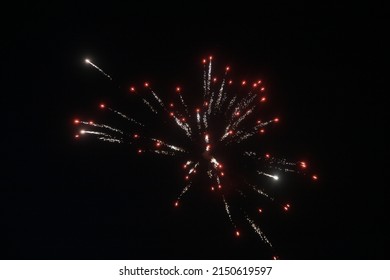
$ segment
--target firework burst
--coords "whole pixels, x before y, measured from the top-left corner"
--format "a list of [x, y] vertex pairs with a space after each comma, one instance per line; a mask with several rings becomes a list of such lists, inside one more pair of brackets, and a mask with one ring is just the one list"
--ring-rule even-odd
[[[150, 113], [165, 127], [169, 121], [179, 130], [173, 134], [178, 140], [174, 143], [147, 131], [147, 124], [133, 116], [128, 115], [114, 109], [103, 103], [98, 107], [126, 121], [128, 125], [123, 129], [107, 124], [75, 119], [74, 123], [81, 127], [75, 137], [90, 135], [100, 140], [112, 143], [132, 145], [138, 154], [149, 153], [179, 158], [184, 171], [184, 184], [173, 204], [178, 209], [187, 193], [195, 187], [194, 180], [195, 176], [204, 176], [208, 182], [207, 191], [219, 195], [235, 236], [240, 238], [242, 228], [238, 227], [232, 211], [238, 211], [249, 228], [253, 230], [265, 244], [272, 248], [272, 243], [255, 220], [264, 212], [261, 204], [249, 209], [232, 206], [231, 200], [236, 196], [243, 198], [257, 196], [259, 201], [268, 200], [279, 206], [282, 211], [290, 211], [291, 203], [281, 202], [275, 198], [267, 188], [267, 180], [273, 180], [272, 185], [282, 178], [284, 173], [297, 173], [311, 176], [312, 180], [318, 180], [317, 174], [307, 174], [307, 163], [302, 161], [291, 161], [251, 149], [248, 143], [253, 137], [263, 135], [268, 126], [275, 125], [280, 121], [279, 117], [273, 117], [264, 121], [256, 118], [267, 99], [265, 86], [261, 80], [251, 81], [238, 81], [230, 78], [231, 67], [226, 66], [221, 77], [213, 76], [213, 57], [202, 59], [203, 67], [202, 92], [199, 96], [198, 106], [193, 106], [186, 102], [183, 89], [178, 86], [174, 88], [175, 101], [165, 103], [147, 81], [140, 87], [130, 86], [129, 93], [139, 99]], [[88, 59], [84, 61], [95, 68], [107, 78], [113, 80], [110, 76]], [[260, 186], [260, 180], [265, 187]]]

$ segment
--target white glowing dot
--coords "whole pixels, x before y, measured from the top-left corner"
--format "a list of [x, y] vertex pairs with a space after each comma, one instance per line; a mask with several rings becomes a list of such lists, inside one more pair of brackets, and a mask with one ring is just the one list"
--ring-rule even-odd
[[85, 59], [86, 64], [87, 63], [90, 63], [90, 60], [89, 59]]
[[275, 180], [279, 180], [279, 177], [276, 175], [274, 175], [273, 178]]
[[86, 133], [85, 130], [81, 130], [80, 132], [81, 134], [85, 134]]

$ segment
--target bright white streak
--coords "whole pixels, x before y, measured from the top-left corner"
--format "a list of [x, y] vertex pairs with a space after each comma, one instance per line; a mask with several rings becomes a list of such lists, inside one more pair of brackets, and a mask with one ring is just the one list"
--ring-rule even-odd
[[111, 80], [112, 80], [111, 76], [106, 73], [100, 68], [96, 65], [92, 63], [89, 59], [85, 59], [85, 61], [88, 65], [89, 64], [99, 71], [104, 75]]
[[279, 177], [277, 175], [273, 175], [269, 174], [259, 171], [258, 170], [258, 174], [264, 175], [274, 179], [275, 180], [279, 180]]

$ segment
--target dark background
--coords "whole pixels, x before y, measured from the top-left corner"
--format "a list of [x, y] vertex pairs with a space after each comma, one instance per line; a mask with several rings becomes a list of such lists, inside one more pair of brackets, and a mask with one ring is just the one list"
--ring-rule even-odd
[[[272, 254], [249, 229], [243, 231], [242, 238], [236, 239], [222, 206], [208, 198], [208, 192], [188, 193], [180, 210], [173, 209], [172, 204], [183, 183], [181, 170], [177, 161], [136, 155], [133, 148], [97, 142], [90, 138], [75, 142], [73, 119], [99, 116], [97, 106], [102, 100], [135, 114], [140, 109], [126, 106], [126, 88], [131, 84], [150, 80], [163, 95], [178, 83], [195, 87], [201, 84], [201, 59], [211, 53], [220, 65], [230, 64], [237, 77], [261, 78], [266, 82], [269, 100], [267, 107], [283, 120], [265, 139], [264, 146], [269, 150], [291, 158], [306, 158], [321, 179], [315, 184], [298, 184], [291, 197], [293, 206], [289, 216], [277, 215], [268, 221], [264, 226], [281, 259], [384, 259], [387, 245], [384, 232], [385, 214], [384, 121], [387, 116], [385, 102], [381, 101], [380, 76], [383, 17], [378, 6], [343, 6], [339, 4], [308, 6], [295, 3], [286, 6], [259, 2], [256, 6], [227, 4], [217, 7], [185, 4], [181, 7], [170, 5], [159, 7], [149, 4], [134, 6], [95, 5], [71, 6], [41, 3], [6, 10], [11, 16], [2, 18], [2, 115], [2, 160], [0, 201], [1, 237], [0, 259], [270, 259]], [[97, 71], [82, 62], [87, 57], [116, 79], [112, 84]]]

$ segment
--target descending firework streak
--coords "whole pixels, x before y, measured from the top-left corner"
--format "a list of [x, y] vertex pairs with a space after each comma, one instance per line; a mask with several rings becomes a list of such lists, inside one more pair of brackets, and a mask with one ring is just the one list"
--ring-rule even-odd
[[[256, 113], [261, 105], [266, 101], [265, 88], [261, 79], [253, 82], [243, 81], [239, 82], [231, 80], [229, 73], [231, 69], [227, 66], [221, 79], [213, 76], [213, 57], [203, 59], [203, 87], [202, 102], [192, 109], [186, 102], [181, 87], [175, 87], [177, 102], [171, 102], [166, 105], [149, 83], [145, 82], [139, 89], [134, 86], [129, 87], [129, 92], [138, 97], [152, 115], [165, 116], [180, 130], [185, 140], [177, 141], [181, 144], [169, 143], [165, 140], [141, 131], [145, 131], [146, 124], [134, 116], [129, 116], [110, 107], [105, 104], [100, 104], [100, 108], [106, 110], [128, 122], [127, 129], [116, 128], [110, 125], [77, 119], [73, 123], [83, 126], [76, 138], [88, 134], [94, 136], [99, 140], [114, 143], [120, 143], [133, 145], [139, 155], [146, 152], [175, 157], [183, 160], [182, 164], [185, 171], [184, 178], [186, 182], [174, 203], [174, 207], [179, 207], [184, 196], [194, 186], [193, 179], [200, 169], [204, 171], [209, 182], [209, 191], [219, 194], [229, 221], [234, 229], [234, 234], [238, 237], [242, 234], [233, 216], [232, 206], [229, 200], [234, 195], [244, 198], [256, 196], [277, 204], [285, 211], [290, 211], [290, 204], [281, 202], [275, 199], [268, 189], [259, 186], [260, 177], [269, 180], [278, 181], [283, 173], [296, 173], [307, 175], [307, 163], [302, 161], [291, 161], [255, 151], [247, 148], [246, 142], [251, 138], [264, 133], [266, 127], [279, 122], [279, 118], [275, 117], [262, 122], [255, 118]], [[221, 158], [226, 158], [234, 151], [239, 151], [232, 156], [232, 161], [247, 160], [251, 162], [252, 173], [257, 176], [253, 184], [247, 177], [235, 182], [231, 173], [241, 173], [228, 168]], [[253, 212], [260, 216], [264, 211], [261, 206], [251, 210], [246, 210], [241, 207], [236, 207], [237, 212], [241, 212], [243, 218], [265, 244], [272, 248], [272, 244], [255, 220]], [[110, 80], [113, 78], [86, 58], [86, 63], [92, 66]], [[318, 180], [317, 175], [311, 174], [311, 180]]]

